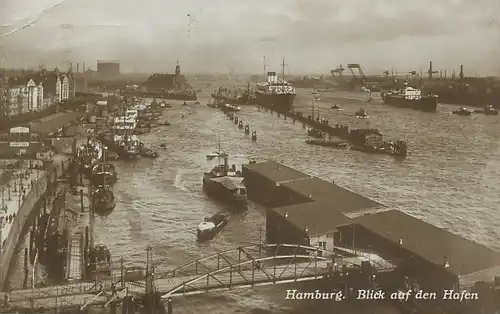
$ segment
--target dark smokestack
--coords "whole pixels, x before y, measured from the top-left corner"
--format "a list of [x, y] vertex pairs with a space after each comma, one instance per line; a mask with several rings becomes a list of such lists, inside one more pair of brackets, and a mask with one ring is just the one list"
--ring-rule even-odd
[[464, 77], [463, 65], [460, 65], [460, 72], [459, 77], [460, 75], [460, 80], [463, 81]]
[[79, 73], [79, 69], [80, 63], [77, 63], [77, 65], [76, 72]]
[[83, 62], [82, 68], [82, 72], [85, 72], [85, 62]]
[[428, 74], [429, 80], [432, 80], [433, 74], [433, 66], [432, 61], [430, 61], [429, 66], [429, 72]]

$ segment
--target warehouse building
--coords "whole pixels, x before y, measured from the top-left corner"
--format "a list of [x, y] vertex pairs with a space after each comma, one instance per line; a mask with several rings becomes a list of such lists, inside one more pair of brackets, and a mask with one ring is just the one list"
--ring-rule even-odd
[[[445, 289], [455, 289], [464, 284], [460, 279], [467, 279], [469, 284], [474, 281], [470, 278], [493, 269], [497, 269], [500, 264], [500, 253], [492, 250], [482, 245], [454, 234], [397, 210], [391, 210], [374, 214], [365, 215], [354, 219], [352, 224], [341, 226], [338, 229], [341, 234], [341, 241], [344, 246], [367, 250], [374, 251], [383, 258], [397, 264], [406, 275], [418, 278], [424, 289], [441, 292]], [[490, 273], [489, 282], [494, 278]]]
[[294, 169], [286, 166], [274, 161], [266, 161], [266, 162], [243, 165], [242, 169], [242, 173], [244, 177], [244, 182], [247, 189], [248, 198], [267, 207], [276, 207], [290, 205], [294, 203], [284, 198], [282, 194], [278, 192], [279, 185], [286, 182], [304, 178], [310, 178], [311, 176]]

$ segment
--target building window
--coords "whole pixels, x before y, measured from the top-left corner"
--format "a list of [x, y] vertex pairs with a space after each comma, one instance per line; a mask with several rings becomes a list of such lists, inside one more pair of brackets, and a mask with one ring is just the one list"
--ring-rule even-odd
[[324, 241], [319, 241], [318, 243], [318, 247], [324, 250], [326, 250], [326, 243], [328, 242]]

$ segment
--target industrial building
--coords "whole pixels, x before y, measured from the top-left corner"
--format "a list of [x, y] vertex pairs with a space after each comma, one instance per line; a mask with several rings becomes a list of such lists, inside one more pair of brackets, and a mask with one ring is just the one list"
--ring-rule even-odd
[[112, 60], [98, 60], [97, 63], [97, 71], [99, 76], [104, 77], [114, 77], [119, 76], [121, 75], [120, 68], [120, 61]]
[[279, 184], [294, 180], [306, 178], [310, 178], [311, 176], [289, 167], [274, 161], [266, 161], [266, 162], [243, 165], [242, 169], [242, 173], [245, 179], [245, 185], [247, 189], [247, 194], [250, 199], [255, 201], [268, 207], [276, 207], [294, 204], [293, 200], [283, 199], [278, 191]]
[[[353, 246], [357, 249], [374, 251], [386, 260], [394, 261], [404, 270], [406, 274], [420, 278], [420, 284], [429, 284], [425, 288], [439, 291], [452, 288], [458, 289], [458, 286], [467, 283], [476, 282], [473, 278], [482, 279], [481, 274], [487, 272], [493, 268], [499, 269], [500, 263], [500, 253], [492, 250], [482, 245], [459, 236], [397, 210], [392, 210], [374, 214], [361, 216], [353, 220], [353, 224], [338, 227], [342, 237], [342, 244], [348, 247]], [[439, 278], [438, 283], [435, 278]]]
[[445, 289], [459, 290], [465, 286], [477, 290], [478, 283], [492, 281], [494, 276], [500, 272], [500, 253], [474, 242], [461, 237], [397, 210], [388, 209], [384, 205], [329, 182], [308, 175], [274, 161], [243, 165], [244, 180], [249, 198], [266, 206], [266, 236], [268, 243], [289, 243], [302, 244], [320, 247], [328, 251], [333, 251], [336, 246], [358, 251], [371, 252], [397, 266], [398, 277], [401, 281], [398, 286], [406, 285], [405, 278], [418, 282], [420, 288], [442, 294]]

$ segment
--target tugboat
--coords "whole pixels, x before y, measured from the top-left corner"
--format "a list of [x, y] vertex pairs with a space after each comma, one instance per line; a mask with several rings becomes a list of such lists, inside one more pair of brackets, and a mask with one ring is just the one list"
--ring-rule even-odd
[[355, 112], [355, 117], [360, 118], [367, 118], [368, 116], [365, 110], [364, 109], [360, 109], [360, 110]]
[[431, 95], [423, 96], [421, 90], [410, 87], [406, 82], [405, 87], [399, 90], [381, 91], [380, 94], [384, 103], [395, 107], [408, 108], [428, 112], [436, 112], [438, 105], [438, 95]]
[[93, 195], [94, 201], [94, 208], [96, 213], [102, 216], [107, 216], [113, 211], [116, 206], [116, 201], [113, 192], [106, 186], [100, 186], [95, 190]]
[[219, 164], [209, 171], [204, 173], [203, 180], [203, 188], [206, 193], [226, 203], [238, 205], [245, 205], [247, 200], [246, 189], [243, 183], [243, 177], [240, 171], [236, 171], [235, 164], [229, 169], [228, 162], [228, 158], [226, 157], [223, 164]]
[[238, 124], [238, 128], [241, 129], [245, 128], [244, 127], [243, 122], [241, 119]]
[[474, 113], [479, 113], [487, 115], [498, 115], [498, 111], [495, 109], [494, 109], [492, 105], [487, 105], [482, 109], [478, 109], [474, 110]]
[[251, 140], [254, 141], [258, 140], [257, 139], [257, 132], [255, 131], [253, 131], [251, 136]]
[[93, 281], [94, 280], [98, 280], [108, 278], [111, 276], [112, 271], [111, 262], [112, 262], [111, 257], [111, 253], [107, 246], [102, 243], [100, 243], [91, 248], [89, 252], [89, 270]]
[[114, 165], [110, 163], [103, 162], [96, 165], [92, 168], [90, 179], [91, 183], [96, 186], [103, 185], [111, 185], [117, 183], [117, 172]]
[[472, 112], [472, 111], [467, 108], [463, 106], [461, 106], [459, 110], [456, 110], [452, 111], [452, 114], [454, 114], [462, 116], [471, 116]]
[[197, 237], [199, 241], [212, 240], [218, 232], [227, 224], [228, 218], [228, 213], [217, 213], [209, 217], [204, 219], [204, 221], [199, 224], [197, 230]]
[[101, 141], [112, 150], [113, 150], [118, 154], [121, 159], [137, 159], [140, 154], [140, 146], [136, 136], [134, 135], [131, 136], [127, 135], [122, 136], [118, 135], [114, 135], [114, 137], [106, 136], [101, 137]]
[[315, 138], [323, 138], [324, 135], [322, 131], [314, 128], [308, 128], [307, 131], [308, 136]]
[[248, 135], [250, 134], [250, 128], [248, 124], [246, 125], [245, 126], [245, 134]]

